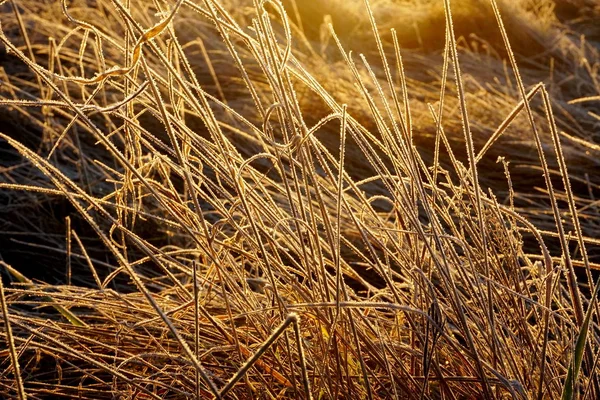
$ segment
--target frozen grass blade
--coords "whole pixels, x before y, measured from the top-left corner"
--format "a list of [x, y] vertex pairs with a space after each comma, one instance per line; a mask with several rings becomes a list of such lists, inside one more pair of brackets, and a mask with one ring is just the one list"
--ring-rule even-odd
[[[25, 400], [27, 397], [23, 384], [19, 362], [18, 354], [16, 348], [9, 316], [9, 312], [6, 299], [4, 288], [1, 277], [0, 278], [0, 307], [2, 311], [3, 320], [6, 333], [6, 340], [10, 354], [11, 364], [16, 390], [19, 400]], [[7, 264], [0, 262], [7, 269]]]
[[[44, 296], [43, 299], [51, 303], [54, 308], [69, 321], [72, 325], [80, 327], [87, 327], [87, 324], [69, 310], [55, 303], [51, 296]], [[0, 264], [5, 268], [7, 272], [20, 282], [26, 284], [33, 285], [33, 282], [17, 270], [11, 266], [1, 261], [0, 260]]]

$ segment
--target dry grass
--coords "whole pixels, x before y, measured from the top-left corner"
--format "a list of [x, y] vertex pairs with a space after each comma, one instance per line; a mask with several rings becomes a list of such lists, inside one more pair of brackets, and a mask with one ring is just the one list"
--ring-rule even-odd
[[599, 263], [599, 122], [600, 9], [593, 0], [502, 1], [498, 0], [247, 1], [235, 0], [93, 0], [69, 1], [11, 0], [1, 2], [0, 121], [0, 265], [4, 271], [0, 294], [3, 318], [0, 327], [0, 396], [4, 398], [159, 399], [191, 398], [438, 399], [499, 398], [515, 399], [598, 398], [600, 342], [595, 283]]

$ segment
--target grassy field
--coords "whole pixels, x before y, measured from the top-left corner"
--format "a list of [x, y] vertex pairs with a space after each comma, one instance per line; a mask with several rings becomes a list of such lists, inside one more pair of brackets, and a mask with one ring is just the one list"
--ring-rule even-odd
[[244, 399], [600, 399], [600, 284], [600, 40], [600, 3], [592, 0], [6, 0], [0, 6], [0, 398], [155, 399], [221, 398]]

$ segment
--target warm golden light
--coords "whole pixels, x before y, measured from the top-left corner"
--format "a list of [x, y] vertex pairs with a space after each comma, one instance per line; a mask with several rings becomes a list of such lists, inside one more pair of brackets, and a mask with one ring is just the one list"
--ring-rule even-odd
[[600, 159], [600, 5], [594, 0], [105, 0], [0, 0], [0, 355], [0, 398], [157, 399], [600, 399], [598, 314]]

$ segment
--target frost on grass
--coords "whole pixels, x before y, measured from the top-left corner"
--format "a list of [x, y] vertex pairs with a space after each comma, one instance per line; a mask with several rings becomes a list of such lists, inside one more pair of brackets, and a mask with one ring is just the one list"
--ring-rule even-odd
[[0, 397], [125, 398], [545, 398], [598, 397], [596, 289], [598, 262], [598, 116], [599, 6], [587, 0], [502, 1], [394, 0], [364, 2], [314, 1], [46, 1], [25, 1], [1, 3], [0, 108], [0, 247], [3, 365], [0, 375]]

